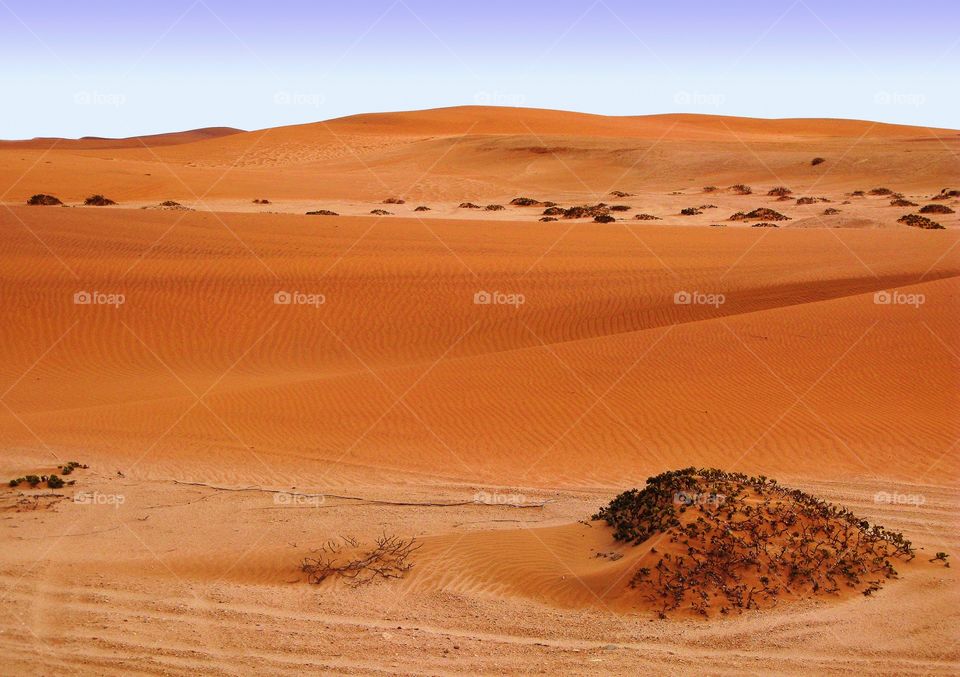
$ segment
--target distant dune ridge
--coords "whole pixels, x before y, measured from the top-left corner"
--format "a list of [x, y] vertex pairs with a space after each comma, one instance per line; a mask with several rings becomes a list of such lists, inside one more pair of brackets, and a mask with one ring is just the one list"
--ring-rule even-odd
[[27, 140], [0, 140], [0, 150], [9, 148], [26, 149], [49, 149], [54, 147], [71, 150], [96, 149], [136, 148], [144, 146], [150, 147], [183, 144], [202, 140], [222, 137], [243, 132], [243, 130], [227, 127], [211, 127], [179, 132], [164, 133], [121, 138], [112, 138], [85, 136], [78, 139], [71, 139], [52, 137], [39, 137]]
[[[0, 143], [0, 178], [15, 185], [8, 197], [26, 198], [36, 184], [70, 202], [107, 189], [121, 202], [188, 198], [192, 192], [209, 200], [250, 200], [261, 193], [276, 199], [349, 199], [376, 202], [395, 194], [408, 199], [499, 203], [527, 193], [550, 199], [564, 193], [606, 194], [610, 189], [661, 190], [736, 183], [857, 188], [859, 181], [889, 183], [901, 188], [936, 186], [954, 168], [955, 158], [948, 150], [960, 142], [958, 131], [848, 120], [812, 119], [772, 120], [684, 114], [614, 117], [550, 110], [468, 106], [433, 110], [357, 115], [327, 121], [246, 132], [224, 127], [125, 139], [38, 140]], [[78, 186], [93, 176], [102, 176], [111, 186]], [[825, 163], [812, 165], [814, 157], [825, 157]]]

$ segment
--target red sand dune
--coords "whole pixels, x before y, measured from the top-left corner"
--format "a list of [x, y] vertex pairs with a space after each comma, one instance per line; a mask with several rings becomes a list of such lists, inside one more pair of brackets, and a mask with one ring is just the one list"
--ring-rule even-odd
[[0, 149], [50, 149], [57, 148], [61, 150], [111, 149], [165, 146], [196, 142], [201, 140], [218, 138], [243, 132], [243, 130], [227, 127], [212, 127], [186, 131], [120, 138], [111, 138], [87, 136], [77, 139], [70, 139], [51, 137], [40, 137], [28, 140], [0, 140]]
[[[938, 551], [957, 552], [959, 247], [956, 215], [938, 216], [946, 229], [926, 232], [895, 223], [905, 211], [879, 196], [849, 197], [850, 190], [887, 186], [921, 204], [956, 179], [955, 133], [850, 121], [770, 121], [678, 116], [611, 118], [547, 111], [462, 108], [364, 116], [149, 148], [0, 148], [0, 181], [9, 188], [0, 207], [0, 395], [1, 478], [54, 471], [66, 459], [91, 465], [50, 509], [19, 501], [32, 490], [3, 489], [0, 571], [5, 600], [0, 636], [9, 671], [199, 673], [229, 664], [233, 671], [373, 673], [387, 663], [394, 672], [841, 673], [952, 674], [956, 668], [956, 568], [915, 566], [873, 596], [808, 599], [716, 622], [660, 621], [634, 609], [624, 588], [637, 554], [588, 517], [615, 495], [666, 469], [699, 465], [773, 476], [907, 534], [925, 560]], [[328, 540], [350, 535], [365, 543], [386, 532], [424, 542], [405, 579], [353, 589], [339, 583], [308, 586], [298, 563]], [[540, 223], [540, 209], [512, 207], [497, 212], [457, 209], [462, 201], [506, 204], [519, 194], [569, 205], [601, 201], [630, 205], [613, 224], [571, 219]], [[38, 191], [75, 203], [98, 191], [122, 203], [104, 208], [27, 207], [22, 202]], [[779, 229], [751, 228], [727, 217], [761, 206], [791, 216]], [[777, 202], [765, 192], [781, 184], [832, 203]], [[483, 291], [523, 295], [519, 305], [474, 303]], [[722, 304], [676, 303], [681, 293], [723, 294]], [[139, 210], [175, 198], [198, 212]], [[316, 304], [275, 302], [276, 292], [313, 294]], [[74, 302], [83, 293], [115, 294], [115, 305]], [[680, 216], [681, 207], [716, 204], [699, 216]], [[754, 185], [749, 197], [725, 190], [734, 182]], [[827, 205], [840, 209], [844, 219], [818, 216]], [[663, 221], [633, 221], [641, 211], [663, 216]], [[304, 216], [324, 207], [344, 216]]]

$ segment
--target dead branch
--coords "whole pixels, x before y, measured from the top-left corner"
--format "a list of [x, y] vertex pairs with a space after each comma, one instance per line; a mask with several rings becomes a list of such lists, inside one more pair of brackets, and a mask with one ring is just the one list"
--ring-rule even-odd
[[[344, 579], [352, 588], [367, 584], [377, 579], [400, 579], [413, 568], [413, 562], [409, 561], [409, 556], [423, 546], [414, 538], [406, 539], [393, 535], [384, 535], [377, 538], [373, 547], [359, 556], [349, 557], [342, 557], [342, 546], [334, 540], [326, 542], [321, 548], [324, 554], [316, 558], [304, 558], [301, 564], [301, 571], [307, 574], [308, 581], [313, 584], [318, 584], [330, 577], [338, 576]], [[344, 543], [356, 545], [356, 541], [348, 537], [343, 537]]]

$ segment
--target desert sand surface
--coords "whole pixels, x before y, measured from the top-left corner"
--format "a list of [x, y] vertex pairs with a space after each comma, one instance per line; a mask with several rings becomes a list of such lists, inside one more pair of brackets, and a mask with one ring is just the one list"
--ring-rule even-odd
[[[937, 552], [958, 553], [960, 198], [932, 199], [960, 186], [960, 132], [842, 120], [761, 120], [682, 115], [616, 118], [550, 111], [469, 107], [353, 117], [292, 127], [105, 145], [58, 142], [0, 143], [0, 480], [0, 642], [4, 674], [598, 674], [957, 674], [958, 568], [927, 562]], [[776, 478], [908, 536], [919, 554], [875, 595], [817, 596], [721, 618], [658, 618], [627, 589], [635, 554], [591, 515], [616, 495], [667, 469], [706, 466]], [[330, 541], [368, 543], [382, 534], [418, 539], [412, 568], [404, 577], [353, 588], [338, 579], [311, 586], [299, 566]], [[608, 224], [585, 218], [541, 222], [542, 207], [510, 206], [519, 195], [562, 205], [625, 205]], [[77, 484], [56, 490], [5, 487], [7, 478], [50, 473], [71, 459], [89, 466], [69, 475]], [[925, 231], [897, 221], [931, 203], [954, 211], [927, 215], [945, 228]], [[730, 216], [760, 207], [789, 217], [768, 229]], [[57, 195], [67, 206], [26, 206], [35, 192]], [[120, 203], [106, 208], [81, 206], [97, 192]], [[895, 207], [884, 187], [918, 206]], [[190, 209], [147, 209], [171, 199]], [[793, 191], [785, 200], [767, 194], [778, 185]]]

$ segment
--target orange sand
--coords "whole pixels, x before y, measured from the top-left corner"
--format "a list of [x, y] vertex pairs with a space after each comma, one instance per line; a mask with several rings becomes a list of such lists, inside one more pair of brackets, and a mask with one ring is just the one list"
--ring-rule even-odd
[[[957, 569], [919, 566], [869, 598], [806, 601], [719, 621], [651, 620], [622, 602], [633, 554], [598, 523], [579, 524], [616, 493], [668, 468], [705, 465], [776, 477], [906, 533], [924, 551], [957, 553], [959, 246], [957, 214], [933, 217], [948, 229], [923, 232], [895, 223], [904, 212], [884, 197], [849, 198], [850, 190], [886, 186], [919, 203], [956, 182], [958, 132], [829, 120], [770, 121], [680, 116], [609, 118], [549, 111], [464, 108], [367, 116], [162, 145], [148, 140], [112, 148], [0, 143], [0, 341], [0, 479], [50, 470], [70, 459], [91, 465], [51, 510], [11, 510], [19, 490], [1, 489], [0, 641], [9, 673], [291, 674], [508, 673], [956, 673]], [[297, 564], [325, 541], [347, 533], [366, 541], [386, 531], [425, 542], [407, 579], [360, 588], [306, 585]], [[568, 205], [601, 201], [632, 206], [617, 222], [537, 221], [541, 209], [512, 207], [498, 213], [456, 209], [460, 201], [504, 204], [520, 194]], [[75, 204], [98, 192], [122, 203], [106, 208], [26, 207], [22, 202], [41, 191]], [[754, 229], [725, 219], [764, 205], [793, 217], [778, 229]], [[799, 206], [765, 195], [776, 184], [833, 202]], [[124, 295], [119, 306], [73, 303], [76, 292]], [[523, 295], [520, 305], [474, 304], [480, 291]], [[677, 292], [724, 295], [718, 305], [676, 304]], [[701, 193], [702, 185], [751, 184], [756, 194]], [[139, 210], [167, 198], [198, 208], [195, 212]], [[277, 291], [314, 295], [317, 305], [274, 303]], [[884, 290], [918, 303], [875, 303]], [[699, 216], [680, 216], [681, 207], [716, 204]], [[302, 215], [321, 207], [341, 212], [339, 218]], [[634, 222], [638, 211], [663, 216], [663, 221]], [[596, 552], [625, 552], [616, 562]]]

